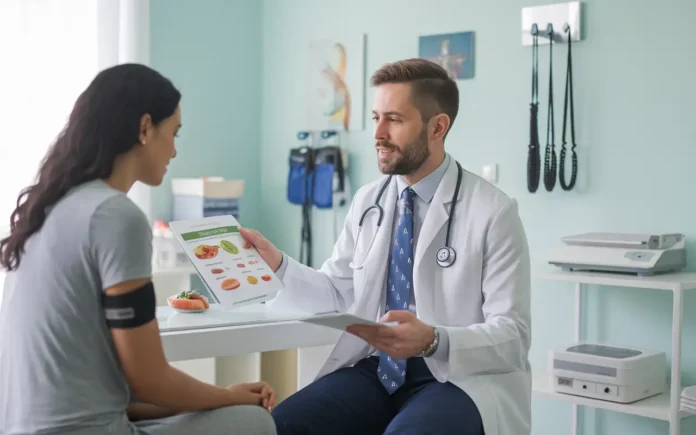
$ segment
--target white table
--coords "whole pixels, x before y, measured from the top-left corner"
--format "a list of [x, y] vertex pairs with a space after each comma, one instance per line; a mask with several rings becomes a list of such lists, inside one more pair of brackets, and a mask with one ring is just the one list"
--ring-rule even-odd
[[230, 310], [226, 310], [218, 304], [211, 304], [210, 310], [203, 313], [182, 313], [165, 306], [157, 307], [157, 316], [165, 353], [169, 361], [180, 361], [199, 358], [220, 357], [261, 352], [331, 345], [335, 344], [340, 335], [341, 331], [302, 322], [298, 320], [301, 316], [297, 314], [279, 314], [268, 309], [266, 304], [257, 304]]

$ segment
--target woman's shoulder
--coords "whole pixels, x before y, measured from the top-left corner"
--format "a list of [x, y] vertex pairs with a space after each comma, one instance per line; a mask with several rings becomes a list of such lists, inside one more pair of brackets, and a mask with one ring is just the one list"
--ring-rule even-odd
[[151, 228], [147, 217], [141, 208], [137, 205], [125, 194], [119, 191], [106, 191], [104, 196], [98, 199], [90, 216], [90, 226], [103, 229], [110, 228], [115, 232], [122, 231], [127, 231], [137, 237], [145, 237], [151, 235]]
[[[151, 231], [150, 225], [146, 215], [126, 194], [113, 188], [101, 180], [95, 180], [80, 185], [69, 191], [61, 201], [57, 203], [49, 215], [47, 222], [48, 226], [66, 229], [66, 226], [78, 226], [86, 231], [87, 241], [92, 241], [96, 238], [104, 237], [102, 233], [107, 232], [114, 235], [114, 238], [123, 237], [123, 232], [127, 232], [141, 238], [149, 238]], [[73, 233], [80, 232], [80, 229], [73, 227]]]
[[143, 211], [125, 194], [121, 192], [117, 192], [102, 199], [96, 206], [92, 215], [92, 219], [106, 218], [110, 220], [122, 220], [132, 225], [138, 223], [143, 223], [149, 226], [147, 218]]
[[72, 209], [75, 207], [79, 208], [83, 213], [87, 214], [90, 219], [107, 217], [113, 219], [123, 219], [132, 223], [134, 221], [143, 221], [147, 222], [147, 218], [144, 213], [125, 193], [113, 188], [106, 183], [100, 180], [94, 180], [82, 184], [76, 187], [69, 192], [64, 199], [64, 207]]

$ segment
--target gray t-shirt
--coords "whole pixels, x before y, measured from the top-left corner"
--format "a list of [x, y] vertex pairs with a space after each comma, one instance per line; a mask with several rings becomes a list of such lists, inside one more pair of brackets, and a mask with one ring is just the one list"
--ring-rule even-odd
[[0, 434], [9, 435], [35, 433], [126, 433], [128, 424], [125, 414], [130, 396], [128, 385], [120, 367], [110, 332], [106, 325], [102, 305], [103, 290], [124, 281], [151, 276], [152, 233], [145, 215], [127, 196], [99, 180], [86, 183], [72, 190], [52, 208], [41, 230], [32, 237], [26, 247], [19, 269], [8, 276], [0, 312]]

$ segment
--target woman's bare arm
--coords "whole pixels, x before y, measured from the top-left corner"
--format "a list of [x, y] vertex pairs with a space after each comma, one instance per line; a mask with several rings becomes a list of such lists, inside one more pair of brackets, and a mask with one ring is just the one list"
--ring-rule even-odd
[[[262, 395], [240, 389], [229, 389], [202, 382], [170, 366], [164, 355], [157, 320], [153, 319], [147, 323], [137, 327], [127, 328], [112, 328], [111, 332], [122, 368], [134, 395], [143, 402], [175, 412], [209, 409], [232, 405], [247, 404], [262, 405]], [[135, 291], [148, 284], [150, 279], [140, 279], [121, 283], [105, 290], [108, 296], [120, 295]]]

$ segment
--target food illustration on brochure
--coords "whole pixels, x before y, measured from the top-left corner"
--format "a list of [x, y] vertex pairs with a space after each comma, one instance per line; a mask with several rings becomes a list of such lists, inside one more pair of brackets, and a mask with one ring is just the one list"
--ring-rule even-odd
[[239, 280], [235, 278], [229, 278], [224, 280], [221, 284], [221, 288], [224, 290], [234, 290], [240, 287], [241, 284]]
[[[199, 245], [194, 248], [194, 253], [197, 258], [203, 260], [213, 259], [217, 257], [220, 249], [231, 255], [235, 256], [233, 260], [240, 259], [240, 250], [235, 243], [227, 239], [221, 239], [218, 245]], [[221, 275], [222, 282], [220, 284], [221, 289], [227, 291], [239, 289], [241, 285], [239, 278], [226, 278]], [[246, 281], [251, 285], [257, 285], [260, 279], [266, 282], [271, 281], [272, 277], [267, 272], [258, 277], [253, 275], [246, 275]], [[246, 267], [258, 264], [259, 260], [251, 259], [246, 263], [242, 262], [236, 263], [236, 268], [244, 270], [242, 274], [253, 273]], [[223, 274], [227, 271], [231, 270], [230, 267], [221, 268], [221, 267], [210, 268], [210, 272], [215, 275]], [[251, 245], [244, 240], [241, 245], [245, 251], [251, 249]], [[250, 253], [247, 258], [253, 258], [256, 256]], [[265, 271], [262, 267], [259, 271]], [[220, 257], [220, 261], [224, 261]]]
[[[233, 243], [227, 240], [221, 240], [219, 246], [215, 245], [199, 245], [194, 249], [194, 253], [198, 259], [210, 259], [216, 257], [220, 248], [233, 255], [239, 254], [239, 248]], [[243, 249], [251, 249], [251, 245], [245, 241], [243, 243]], [[257, 260], [253, 263], [249, 263], [252, 264], [257, 263]]]
[[227, 240], [223, 240], [220, 242], [220, 246], [226, 251], [231, 254], [235, 255], [239, 253], [239, 248], [231, 242]]
[[198, 259], [210, 259], [216, 257], [218, 253], [219, 248], [218, 246], [204, 245], [199, 245], [194, 249], [194, 253]]

